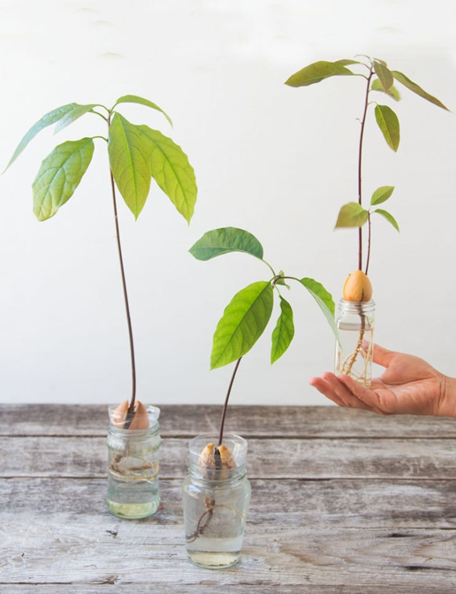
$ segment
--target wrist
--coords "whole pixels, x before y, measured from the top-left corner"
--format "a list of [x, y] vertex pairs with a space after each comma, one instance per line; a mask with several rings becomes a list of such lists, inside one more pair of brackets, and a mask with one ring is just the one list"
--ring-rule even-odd
[[446, 376], [442, 374], [441, 385], [441, 390], [438, 415], [439, 416], [451, 417], [456, 418], [456, 379]]

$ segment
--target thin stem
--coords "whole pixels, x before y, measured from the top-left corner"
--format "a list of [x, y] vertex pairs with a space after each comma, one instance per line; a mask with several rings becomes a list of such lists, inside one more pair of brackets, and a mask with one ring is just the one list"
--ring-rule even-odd
[[219, 439], [218, 444], [218, 448], [222, 444], [225, 420], [229, 399], [238, 368], [240, 364], [242, 357], [240, 357], [237, 361], [231, 378], [224, 404], [220, 424]]
[[[115, 185], [111, 168], [110, 171], [110, 175], [113, 203], [114, 215], [118, 252], [121, 274], [124, 298], [127, 321], [129, 338], [131, 364], [132, 380], [132, 392], [128, 411], [130, 414], [134, 412], [136, 393], [136, 370], [134, 346], [132, 326], [131, 320], [129, 303], [124, 266], [123, 259], [118, 218], [116, 198]], [[108, 119], [108, 127], [110, 124], [110, 116]]]
[[[363, 115], [361, 122], [361, 126], [358, 156], [358, 201], [359, 205], [362, 205], [362, 153], [366, 118], [369, 101], [370, 82], [373, 75], [373, 67], [371, 64], [369, 71], [369, 76], [367, 77], [367, 81], [365, 101]], [[359, 246], [358, 263], [358, 269], [362, 271], [363, 253], [363, 241], [362, 228], [360, 227], [358, 231], [358, 242]]]
[[371, 216], [369, 212], [368, 217], [368, 240], [367, 255], [365, 273], [367, 277], [368, 274], [370, 260], [371, 246], [372, 225], [371, 222]]

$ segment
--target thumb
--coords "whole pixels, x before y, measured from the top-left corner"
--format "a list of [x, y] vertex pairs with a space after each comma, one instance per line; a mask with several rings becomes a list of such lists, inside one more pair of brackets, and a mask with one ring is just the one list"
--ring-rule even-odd
[[387, 368], [396, 354], [396, 352], [388, 350], [380, 346], [375, 344], [373, 350], [373, 362], [380, 365]]

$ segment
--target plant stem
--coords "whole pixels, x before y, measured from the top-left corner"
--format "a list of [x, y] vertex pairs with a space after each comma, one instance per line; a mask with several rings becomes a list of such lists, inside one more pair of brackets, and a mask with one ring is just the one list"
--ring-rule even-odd
[[367, 255], [365, 271], [366, 277], [368, 274], [370, 260], [371, 246], [371, 232], [372, 230], [371, 217], [369, 212], [368, 219], [368, 242]]
[[218, 448], [222, 444], [225, 420], [229, 399], [238, 368], [240, 364], [242, 357], [240, 357], [237, 361], [231, 378], [224, 404], [220, 424], [219, 437], [218, 444]]
[[[370, 87], [370, 83], [373, 75], [373, 67], [371, 63], [369, 71], [369, 75], [367, 78], [366, 94], [363, 114], [361, 122], [361, 127], [359, 143], [358, 160], [358, 202], [362, 207], [362, 154], [364, 135], [366, 118], [367, 112]], [[358, 237], [359, 248], [358, 261], [358, 269], [362, 271], [363, 253], [363, 241], [362, 228], [359, 226]]]
[[[110, 177], [112, 193], [114, 214], [118, 252], [121, 274], [125, 307], [127, 320], [129, 339], [132, 380], [132, 390], [128, 413], [131, 415], [134, 411], [136, 395], [136, 370], [134, 344], [132, 327], [129, 303], [124, 266], [123, 259], [118, 218], [116, 198], [115, 184], [111, 168], [110, 171]], [[110, 124], [110, 116], [108, 119], [108, 128]]]

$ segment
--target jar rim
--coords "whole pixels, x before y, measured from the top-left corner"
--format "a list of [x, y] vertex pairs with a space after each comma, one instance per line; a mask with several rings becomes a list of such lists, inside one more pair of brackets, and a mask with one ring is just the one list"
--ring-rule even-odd
[[[246, 455], [248, 448], [248, 443], [246, 439], [236, 434], [230, 433], [225, 433], [223, 441], [223, 445], [229, 448], [235, 460], [237, 467], [245, 466]], [[190, 441], [189, 445], [190, 463], [197, 465], [201, 454], [204, 448], [209, 444], [214, 443], [214, 444], [218, 443], [218, 434], [211, 432], [209, 433], [201, 434], [195, 437]]]

